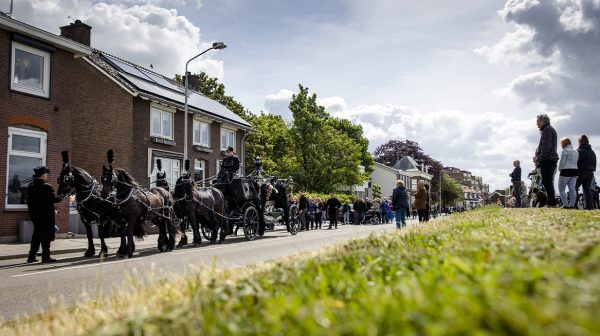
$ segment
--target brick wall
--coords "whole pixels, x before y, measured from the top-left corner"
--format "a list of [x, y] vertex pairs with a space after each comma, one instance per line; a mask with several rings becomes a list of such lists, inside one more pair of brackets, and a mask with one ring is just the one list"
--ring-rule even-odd
[[[49, 99], [27, 95], [10, 90], [10, 58], [11, 44], [10, 33], [0, 29], [0, 103], [0, 131], [3, 135], [0, 139], [0, 196], [0, 241], [15, 241], [18, 235], [18, 222], [29, 219], [29, 213], [25, 210], [18, 210], [6, 209], [5, 204], [7, 195], [7, 165], [8, 127], [21, 125], [26, 122], [27, 126], [47, 127], [47, 151], [46, 164], [51, 171], [49, 175], [49, 182], [56, 188], [56, 179], [61, 169], [61, 160], [60, 153], [65, 147], [70, 145], [70, 113], [72, 112], [70, 104], [70, 95], [71, 85], [64, 84], [71, 81], [73, 77], [68, 70], [74, 63], [73, 55], [67, 52], [59, 50], [51, 54], [51, 72], [50, 95]], [[59, 212], [55, 221], [64, 233], [68, 227], [68, 203], [64, 201], [55, 206]]]

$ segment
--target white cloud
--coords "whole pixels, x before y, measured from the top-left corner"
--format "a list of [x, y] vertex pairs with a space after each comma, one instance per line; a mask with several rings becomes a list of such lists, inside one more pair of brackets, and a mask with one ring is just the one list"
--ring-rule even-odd
[[515, 26], [515, 31], [507, 34], [497, 44], [476, 49], [476, 53], [484, 56], [492, 63], [507, 65], [518, 63], [527, 65], [534, 70], [521, 74], [508, 83], [505, 88], [494, 90], [496, 95], [510, 96], [512, 94], [523, 102], [545, 107], [545, 112], [554, 112], [557, 117], [561, 117], [558, 132], [565, 134], [585, 133], [599, 135], [600, 114], [598, 109], [600, 105], [600, 45], [600, 0], [509, 0], [499, 14], [505, 21]]
[[271, 114], [278, 115], [282, 116], [284, 120], [289, 121], [292, 119], [292, 114], [289, 108], [289, 104], [291, 100], [294, 93], [293, 91], [287, 89], [283, 89], [275, 94], [266, 95], [264, 104], [265, 108], [265, 112]]
[[[175, 6], [185, 4], [185, 0], [139, 1], [135, 0], [102, 2], [86, 0], [33, 0], [26, 2], [16, 2], [16, 18], [57, 34], [59, 27], [68, 24], [67, 16], [81, 20], [92, 27], [92, 47], [105, 51], [145, 67], [153, 64], [154, 70], [172, 78], [176, 73], [182, 74], [188, 59], [211, 46], [211, 42], [202, 40], [199, 28], [184, 16], [180, 15], [176, 9], [168, 9], [160, 6]], [[212, 77], [223, 78], [223, 62], [212, 58], [210, 52], [190, 64], [189, 70], [193, 72], [205, 71]]]

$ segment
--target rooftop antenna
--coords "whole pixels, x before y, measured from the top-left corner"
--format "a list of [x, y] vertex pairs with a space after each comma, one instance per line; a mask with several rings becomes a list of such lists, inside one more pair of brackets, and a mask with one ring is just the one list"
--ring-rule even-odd
[[72, 17], [70, 15], [66, 18], [71, 19], [71, 20], [73, 24], [76, 20]]

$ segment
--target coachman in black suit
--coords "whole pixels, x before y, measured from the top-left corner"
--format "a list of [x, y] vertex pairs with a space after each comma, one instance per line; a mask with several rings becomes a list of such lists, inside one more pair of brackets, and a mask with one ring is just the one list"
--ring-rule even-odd
[[35, 175], [33, 175], [34, 179], [28, 189], [27, 203], [34, 229], [31, 241], [31, 247], [27, 261], [28, 263], [37, 262], [36, 255], [39, 250], [41, 243], [42, 251], [42, 263], [53, 262], [57, 260], [50, 258], [50, 242], [54, 240], [55, 236], [55, 212], [54, 203], [60, 202], [63, 198], [56, 196], [51, 185], [47, 183], [49, 169], [43, 165], [34, 169]]

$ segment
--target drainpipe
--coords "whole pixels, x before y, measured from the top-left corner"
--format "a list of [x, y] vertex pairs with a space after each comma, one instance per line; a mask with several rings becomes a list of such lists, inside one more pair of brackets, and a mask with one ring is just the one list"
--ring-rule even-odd
[[241, 140], [241, 149], [242, 165], [241, 163], [242, 168], [241, 172], [242, 172], [241, 176], [245, 176], [245, 160], [246, 162], [245, 153], [245, 139], [247, 136], [249, 131], [245, 130], [245, 133], [242, 139]]

